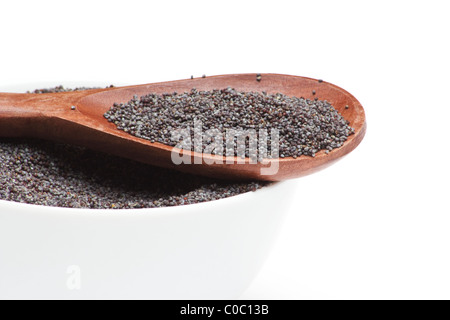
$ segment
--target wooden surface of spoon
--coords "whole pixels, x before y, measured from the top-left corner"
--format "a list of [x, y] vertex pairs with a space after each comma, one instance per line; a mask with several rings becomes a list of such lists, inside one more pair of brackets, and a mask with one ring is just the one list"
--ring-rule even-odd
[[[78, 145], [154, 165], [205, 176], [227, 179], [251, 179], [277, 181], [303, 176], [327, 167], [356, 148], [363, 138], [366, 130], [365, 114], [362, 106], [350, 93], [332, 84], [304, 77], [273, 74], [261, 74], [261, 81], [256, 81], [256, 74], [235, 74], [149, 84], [134, 86], [48, 94], [32, 94], [0, 93], [0, 137], [20, 137], [37, 138]], [[196, 88], [200, 90], [221, 89], [232, 86], [235, 90], [274, 93], [278, 93], [311, 99], [318, 98], [329, 102], [348, 120], [355, 131], [340, 148], [334, 149], [328, 155], [323, 151], [318, 152], [315, 157], [301, 156], [296, 159], [286, 158], [278, 160], [279, 171], [272, 175], [261, 175], [261, 169], [268, 166], [263, 164], [250, 164], [247, 158], [246, 164], [236, 164], [238, 158], [232, 157], [234, 164], [220, 163], [209, 165], [205, 163], [195, 164], [194, 158], [222, 159], [221, 157], [190, 152], [192, 164], [175, 165], [172, 161], [171, 154], [173, 147], [138, 138], [116, 128], [114, 124], [108, 122], [103, 115], [115, 102], [126, 103], [135, 95], [141, 96], [151, 93], [183, 92]]]

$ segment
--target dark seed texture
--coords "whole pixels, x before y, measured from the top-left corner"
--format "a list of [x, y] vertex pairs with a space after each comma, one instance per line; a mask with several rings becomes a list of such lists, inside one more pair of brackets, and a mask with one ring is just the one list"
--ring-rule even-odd
[[[234, 182], [218, 180], [181, 173], [166, 169], [158, 168], [83, 148], [44, 141], [1, 138], [0, 146], [0, 200], [4, 200], [39, 205], [75, 208], [110, 209], [152, 208], [192, 204], [225, 198], [259, 189], [268, 184], [263, 182]], [[37, 90], [41, 92], [59, 92], [69, 90], [58, 88]]]
[[[295, 97], [290, 97], [280, 93], [274, 94], [251, 92], [240, 92], [230, 88], [218, 90], [206, 91], [200, 91], [193, 89], [189, 92], [181, 93], [149, 94], [140, 98], [136, 96], [126, 104], [114, 104], [108, 112], [104, 115], [107, 120], [115, 124], [117, 128], [137, 137], [171, 146], [176, 146], [178, 142], [172, 140], [171, 133], [177, 129], [193, 128], [195, 119], [203, 122], [203, 130], [218, 129], [224, 136], [224, 151], [226, 147], [226, 129], [245, 130], [254, 129], [279, 130], [279, 157], [299, 157], [303, 155], [314, 156], [320, 150], [326, 150], [330, 151], [341, 146], [354, 131], [349, 124], [330, 103], [316, 99], [312, 100]], [[206, 148], [208, 142], [203, 140], [202, 151]], [[248, 157], [253, 152], [247, 148], [245, 155]], [[194, 151], [194, 143], [189, 147]], [[238, 155], [235, 147], [235, 155]]]
[[[80, 87], [72, 89], [73, 88], [65, 88], [63, 85], [51, 88], [37, 89], [31, 92], [31, 91], [26, 92], [29, 93], [40, 94], [51, 93], [68, 92], [77, 91], [81, 91], [95, 89], [100, 89], [100, 87], [93, 87], [89, 88], [85, 87]], [[115, 86], [111, 85], [107, 88], [111, 88]]]

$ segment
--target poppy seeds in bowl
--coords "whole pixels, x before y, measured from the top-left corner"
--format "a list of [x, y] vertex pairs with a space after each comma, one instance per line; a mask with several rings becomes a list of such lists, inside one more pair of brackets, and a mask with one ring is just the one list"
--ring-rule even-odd
[[[150, 208], [185, 205], [221, 199], [260, 189], [271, 183], [252, 181], [242, 182], [226, 181], [193, 175], [156, 167], [81, 147], [38, 140], [1, 138], [0, 143], [0, 200], [59, 207], [101, 209]], [[202, 123], [202, 130], [217, 129], [220, 133], [229, 130], [277, 130], [279, 134], [278, 154], [280, 158], [290, 157], [313, 156], [322, 149], [326, 153], [341, 146], [354, 131], [347, 120], [328, 102], [315, 98], [311, 100], [299, 97], [291, 97], [280, 93], [270, 94], [263, 92], [242, 92], [229, 88], [208, 91], [192, 90], [182, 93], [149, 94], [141, 97], [136, 96], [127, 103], [115, 103], [103, 116], [110, 122], [114, 123], [117, 128], [137, 137], [175, 147], [178, 143], [172, 139], [171, 134], [176, 129], [192, 128], [197, 120]], [[72, 89], [60, 87], [36, 90], [28, 94], [54, 93], [95, 89], [83, 87]], [[206, 150], [206, 142], [202, 141], [201, 149]], [[244, 152], [247, 158], [251, 152], [250, 148]], [[224, 138], [224, 150], [228, 146]], [[256, 81], [262, 81], [259, 74]], [[188, 149], [195, 151], [194, 145]]]
[[[269, 183], [252, 181], [244, 182], [225, 181], [187, 174], [144, 164], [80, 147], [38, 140], [0, 138], [0, 200], [56, 207], [100, 209], [124, 209], [165, 207], [192, 204], [221, 199], [260, 189]], [[61, 87], [36, 90], [35, 94], [74, 91]], [[86, 90], [90, 88], [81, 88], [75, 90]]]

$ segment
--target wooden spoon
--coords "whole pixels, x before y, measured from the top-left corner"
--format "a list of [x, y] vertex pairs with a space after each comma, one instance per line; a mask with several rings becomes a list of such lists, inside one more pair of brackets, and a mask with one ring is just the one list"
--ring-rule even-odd
[[[363, 138], [366, 130], [365, 114], [362, 106], [350, 93], [332, 84], [313, 79], [296, 76], [272, 74], [261, 74], [261, 81], [257, 81], [257, 74], [226, 75], [133, 86], [63, 93], [41, 94], [24, 94], [0, 93], [0, 137], [19, 137], [38, 138], [79, 145], [153, 165], [206, 176], [229, 179], [254, 179], [272, 181], [278, 181], [303, 176], [325, 168], [356, 148]], [[237, 158], [232, 157], [235, 164], [195, 164], [194, 158], [201, 159], [202, 155], [191, 151], [192, 164], [175, 165], [171, 159], [172, 147], [138, 138], [116, 129], [115, 125], [107, 121], [103, 115], [115, 102], [123, 103], [128, 101], [135, 95], [142, 96], [150, 93], [183, 92], [196, 88], [200, 90], [222, 89], [229, 86], [242, 91], [252, 91], [274, 93], [280, 92], [287, 95], [312, 99], [316, 98], [329, 101], [350, 123], [355, 130], [355, 134], [351, 135], [342, 147], [335, 149], [328, 154], [323, 151], [318, 152], [315, 157], [303, 156], [296, 159], [290, 158], [279, 159], [278, 173], [271, 175], [261, 175], [261, 169], [267, 167], [267, 164], [250, 164], [247, 158], [246, 164], [236, 164]], [[211, 155], [203, 155], [203, 159], [221, 159], [222, 157]]]

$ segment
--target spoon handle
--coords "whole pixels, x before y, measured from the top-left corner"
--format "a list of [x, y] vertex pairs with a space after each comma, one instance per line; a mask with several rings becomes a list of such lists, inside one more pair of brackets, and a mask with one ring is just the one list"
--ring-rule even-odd
[[26, 115], [30, 115], [29, 116], [38, 114], [40, 112], [36, 106], [32, 106], [32, 102], [34, 97], [28, 94], [4, 93], [0, 93], [0, 117], [11, 117], [13, 118], [18, 117], [22, 117]]
[[70, 112], [71, 108], [71, 101], [75, 101], [75, 95], [67, 94], [41, 94], [43, 95], [33, 94], [0, 93], [0, 137], [24, 137], [22, 136], [34, 137], [37, 131], [43, 129], [49, 124], [48, 120], [55, 116]]
[[21, 137], [34, 128], [36, 124], [44, 118], [42, 111], [28, 103], [29, 96], [23, 94], [0, 93], [0, 137]]

